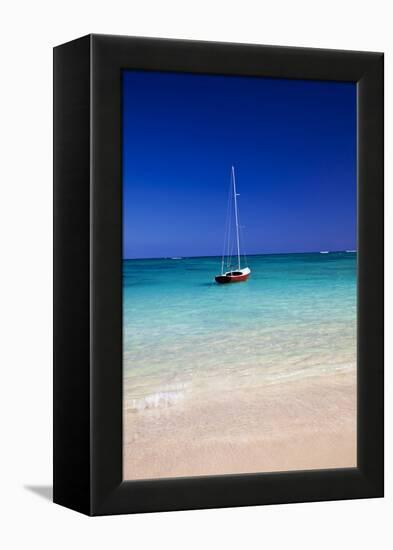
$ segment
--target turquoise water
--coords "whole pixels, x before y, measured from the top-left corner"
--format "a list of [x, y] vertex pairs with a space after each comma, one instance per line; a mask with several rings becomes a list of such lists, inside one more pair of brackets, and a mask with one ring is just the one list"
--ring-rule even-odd
[[225, 285], [216, 284], [213, 277], [220, 271], [221, 259], [217, 257], [170, 259], [123, 260], [123, 361], [125, 386], [124, 395], [126, 408], [141, 410], [148, 408], [172, 406], [181, 400], [195, 397], [209, 399], [216, 393], [250, 386], [277, 383], [292, 379], [353, 369], [356, 361], [356, 253], [329, 253], [261, 255], [248, 257], [251, 275], [247, 282]]

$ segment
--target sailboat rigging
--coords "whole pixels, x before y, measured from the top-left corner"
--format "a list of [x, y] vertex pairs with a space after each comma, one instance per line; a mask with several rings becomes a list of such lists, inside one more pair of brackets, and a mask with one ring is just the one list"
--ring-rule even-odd
[[[221, 274], [215, 277], [215, 281], [219, 284], [246, 281], [251, 273], [250, 267], [241, 267], [240, 241], [239, 234], [239, 215], [237, 199], [238, 195], [236, 188], [236, 182], [234, 166], [231, 167], [231, 182], [228, 200], [228, 207], [226, 227], [224, 242], [224, 247], [221, 265]], [[232, 205], [234, 210], [235, 232], [235, 243], [232, 239]], [[234, 251], [233, 249], [236, 241], [237, 268], [232, 265], [232, 256]]]

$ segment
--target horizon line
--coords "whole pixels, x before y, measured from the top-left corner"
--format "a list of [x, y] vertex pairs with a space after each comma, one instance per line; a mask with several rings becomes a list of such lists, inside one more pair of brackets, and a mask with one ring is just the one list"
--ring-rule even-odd
[[[325, 250], [309, 251], [287, 252], [275, 252], [255, 253], [251, 254], [241, 255], [242, 259], [245, 255], [247, 257], [251, 257], [263, 255], [278, 255], [301, 254], [320, 254], [349, 253], [357, 253], [357, 249], [342, 249], [340, 250]], [[213, 255], [207, 255], [185, 256], [177, 256], [143, 257], [139, 257], [135, 258], [129, 257], [122, 257], [122, 260], [135, 260], [174, 259], [186, 259], [209, 258], [222, 258], [222, 255], [215, 254]]]

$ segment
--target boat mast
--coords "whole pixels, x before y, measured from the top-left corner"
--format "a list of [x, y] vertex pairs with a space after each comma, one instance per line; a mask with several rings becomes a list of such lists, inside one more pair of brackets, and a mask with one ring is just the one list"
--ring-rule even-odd
[[240, 264], [240, 246], [239, 237], [238, 216], [237, 198], [236, 187], [234, 167], [235, 166], [232, 166], [232, 175], [233, 185], [234, 197], [235, 215], [236, 227], [237, 247], [238, 263], [238, 267], [239, 271], [241, 269]]

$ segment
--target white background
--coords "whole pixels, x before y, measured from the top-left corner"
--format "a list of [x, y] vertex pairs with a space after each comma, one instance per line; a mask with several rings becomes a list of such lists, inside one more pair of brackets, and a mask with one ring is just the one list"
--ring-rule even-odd
[[[392, 127], [392, 111], [388, 101], [391, 91], [393, 38], [391, 9], [387, 1], [273, 1], [188, 1], [164, 0], [160, 1], [80, 0], [52, 1], [35, 0], [2, 3], [0, 22], [0, 96], [0, 240], [1, 378], [0, 383], [0, 545], [4, 548], [107, 548], [128, 547], [148, 549], [241, 548], [290, 549], [392, 548], [392, 440], [387, 429], [386, 478], [386, 499], [289, 505], [235, 509], [96, 518], [91, 519], [52, 504], [46, 496], [51, 482], [52, 282], [52, 47], [87, 33], [102, 33], [363, 50], [385, 51], [386, 76], [386, 180], [388, 213], [392, 216], [392, 194], [389, 187]], [[390, 428], [392, 392], [390, 369], [392, 346], [388, 336], [386, 360], [386, 419]], [[387, 288], [387, 337], [391, 332], [391, 290]], [[387, 249], [387, 280], [392, 276], [392, 253]], [[388, 219], [386, 224], [388, 245], [393, 225]]]

